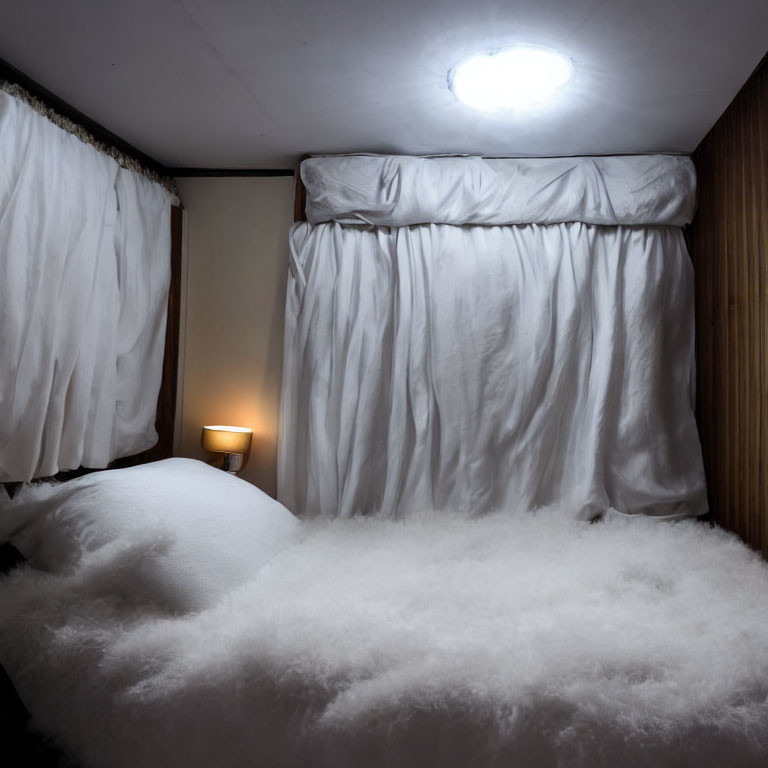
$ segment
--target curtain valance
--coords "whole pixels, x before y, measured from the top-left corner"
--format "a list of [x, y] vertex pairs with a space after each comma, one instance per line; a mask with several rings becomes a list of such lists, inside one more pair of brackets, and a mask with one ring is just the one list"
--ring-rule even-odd
[[427, 223], [501, 225], [579, 222], [598, 225], [686, 225], [695, 211], [695, 171], [690, 158], [672, 155], [506, 159], [440, 157], [361, 156], [320, 156], [303, 161], [300, 172], [307, 191], [307, 220], [313, 224], [330, 221], [357, 225], [402, 226]]

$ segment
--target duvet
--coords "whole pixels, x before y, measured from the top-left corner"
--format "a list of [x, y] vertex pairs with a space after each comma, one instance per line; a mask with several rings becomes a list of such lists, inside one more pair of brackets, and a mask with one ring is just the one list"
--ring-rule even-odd
[[0, 581], [0, 659], [40, 728], [54, 736], [85, 768], [292, 766], [343, 767], [428, 766], [760, 766], [768, 760], [768, 565], [731, 535], [698, 521], [662, 522], [608, 515], [596, 525], [574, 519], [567, 509], [519, 515], [508, 509], [479, 518], [457, 513], [415, 515], [401, 521], [350, 519], [289, 525], [259, 566], [193, 607], [176, 605], [161, 588], [159, 599], [136, 574], [169, 550], [169, 537], [137, 527], [96, 541], [78, 532], [78, 556], [59, 568], [25, 565]]

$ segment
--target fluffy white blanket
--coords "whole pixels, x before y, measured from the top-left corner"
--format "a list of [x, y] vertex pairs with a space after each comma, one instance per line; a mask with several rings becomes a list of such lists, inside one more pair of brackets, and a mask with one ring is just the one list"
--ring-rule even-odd
[[768, 761], [768, 567], [733, 536], [699, 523], [612, 519], [591, 525], [550, 510], [527, 517], [495, 515], [472, 521], [444, 514], [394, 522], [370, 520], [335, 521], [305, 525], [302, 541], [283, 551], [252, 581], [201, 613], [171, 616], [134, 597], [121, 585], [121, 573], [154, 546], [152, 542], [121, 542], [90, 553], [74, 573], [62, 578], [23, 568], [0, 583], [0, 657], [41, 726], [59, 738], [85, 766], [218, 766], [449, 767], [454, 766], [758, 766]]

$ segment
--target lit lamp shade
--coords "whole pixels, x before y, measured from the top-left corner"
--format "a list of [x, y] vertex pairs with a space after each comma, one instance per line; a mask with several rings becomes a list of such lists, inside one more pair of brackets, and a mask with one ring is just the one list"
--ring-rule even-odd
[[224, 453], [224, 462], [222, 469], [234, 474], [240, 471], [246, 463], [252, 439], [252, 429], [248, 428], [232, 426], [213, 425], [202, 427], [202, 447], [210, 452]]

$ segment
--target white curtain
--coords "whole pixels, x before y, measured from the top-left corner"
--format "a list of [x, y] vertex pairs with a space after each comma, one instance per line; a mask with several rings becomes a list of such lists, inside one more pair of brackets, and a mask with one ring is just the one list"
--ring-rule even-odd
[[118, 173], [116, 187], [118, 209], [115, 241], [120, 299], [116, 355], [117, 385], [115, 396], [115, 457], [133, 455], [155, 444], [158, 436], [154, 428], [158, 394], [161, 384], [164, 353], [168, 292], [170, 281], [170, 261], [171, 241], [170, 218], [171, 196], [163, 187], [134, 172], [121, 168]]
[[104, 467], [114, 458], [148, 448], [155, 442], [154, 417], [163, 354], [156, 338], [164, 333], [165, 305], [170, 275], [170, 193], [119, 166], [110, 158], [50, 122], [20, 100], [0, 90], [0, 481], [26, 480], [81, 466]]
[[[667, 223], [693, 213], [693, 171], [685, 158], [632, 158], [634, 174], [627, 158], [599, 160], [620, 178], [623, 190], [646, 197], [644, 226], [598, 226], [577, 221], [557, 224], [506, 225], [513, 212], [506, 197], [495, 204], [486, 184], [477, 184], [478, 159], [404, 159], [403, 165], [424, 164], [417, 174], [433, 183], [452, 177], [449, 191], [392, 183], [392, 168], [402, 181], [398, 158], [359, 158], [370, 178], [349, 173], [341, 196], [333, 157], [304, 162], [310, 211], [318, 212], [317, 199], [340, 220], [361, 216], [380, 225], [366, 228], [332, 222], [297, 225], [292, 229], [278, 473], [278, 496], [292, 511], [310, 515], [349, 516], [358, 513], [398, 516], [417, 509], [524, 510], [558, 504], [586, 518], [607, 509], [672, 517], [705, 512], [706, 496], [699, 444], [693, 413], [693, 279], [681, 231]], [[573, 218], [574, 200], [582, 200], [581, 219], [620, 208], [615, 195], [583, 188], [601, 175], [580, 173], [563, 183], [560, 167], [557, 184], [565, 184], [566, 217]], [[511, 172], [523, 165], [529, 189], [516, 190], [523, 206], [552, 185], [552, 161], [508, 161]], [[458, 202], [495, 225], [473, 226], [436, 223], [389, 227], [382, 222], [413, 217], [451, 218]], [[505, 174], [504, 161], [494, 162], [491, 177]], [[677, 192], [669, 194], [668, 175], [677, 176]], [[570, 160], [572, 166], [594, 165], [595, 160]], [[332, 167], [329, 184], [324, 184], [323, 165]], [[337, 159], [348, 168], [356, 158]], [[463, 162], [474, 168], [462, 178]], [[546, 214], [557, 219], [556, 204]]]

